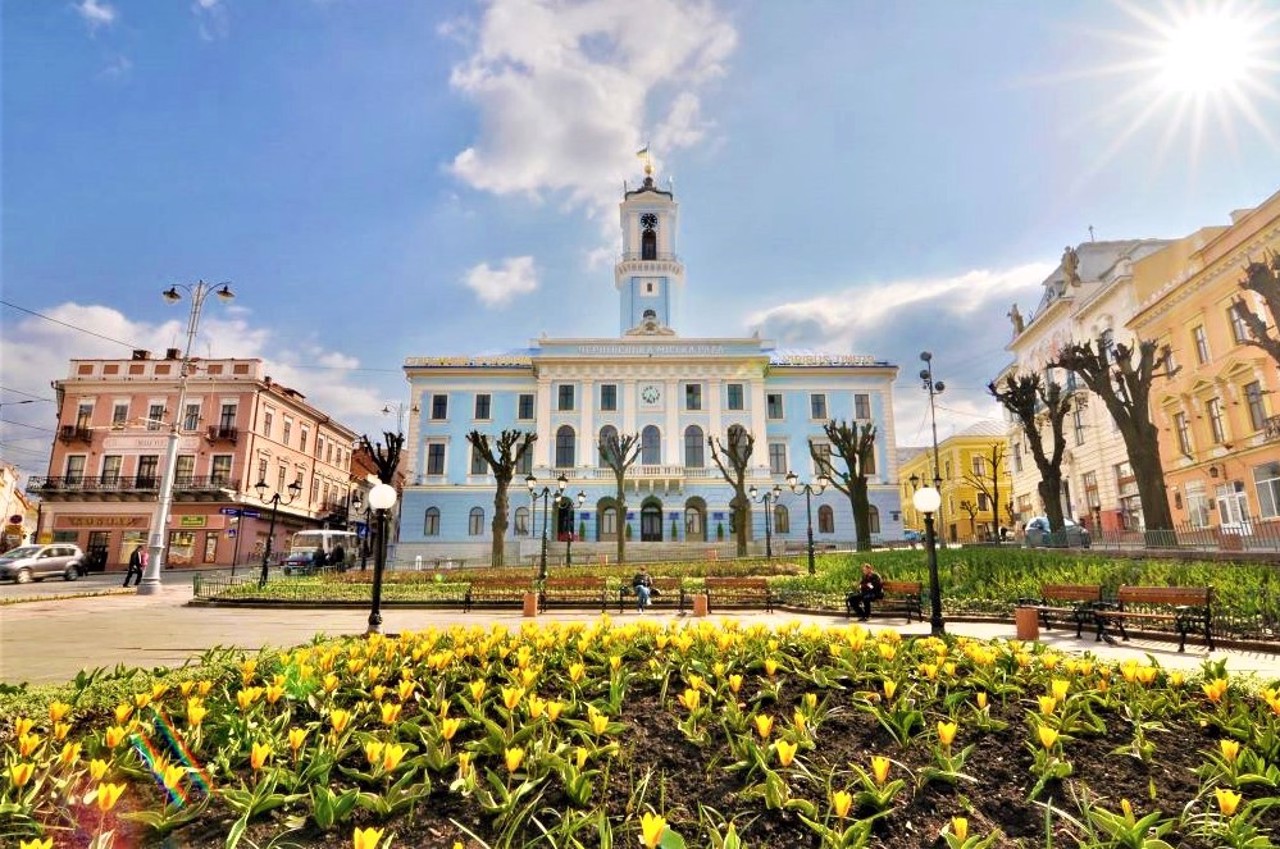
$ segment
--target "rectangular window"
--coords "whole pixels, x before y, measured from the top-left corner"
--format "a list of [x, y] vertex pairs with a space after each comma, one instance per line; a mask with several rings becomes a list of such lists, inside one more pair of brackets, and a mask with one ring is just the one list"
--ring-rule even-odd
[[876, 459], [874, 448], [867, 456], [862, 470], [864, 475], [869, 476], [877, 474]]
[[534, 394], [520, 394], [518, 401], [518, 410], [517, 415], [518, 419], [528, 421], [534, 418]]
[[1245, 322], [1241, 312], [1241, 304], [1237, 302], [1232, 304], [1228, 309], [1227, 314], [1228, 320], [1230, 324], [1234, 341], [1238, 344], [1243, 344], [1247, 342], [1252, 338], [1248, 326]]
[[815, 393], [810, 395], [810, 418], [814, 420], [819, 420], [824, 421], [828, 419], [827, 412], [826, 394]]
[[427, 454], [426, 475], [439, 476], [445, 473], [445, 443], [434, 442], [427, 445]]
[[860, 393], [854, 395], [855, 418], [859, 420], [869, 420], [871, 417], [869, 395]]
[[971, 466], [973, 475], [981, 480], [986, 477], [986, 456], [978, 455], [971, 458]]
[[600, 409], [603, 411], [617, 411], [617, 384], [602, 384], [600, 388]]
[[1083, 410], [1078, 406], [1073, 407], [1072, 415], [1075, 444], [1078, 446], [1083, 445], [1085, 441], [1085, 427]]
[[1021, 443], [1014, 442], [1013, 447], [1012, 456], [1014, 473], [1021, 473], [1023, 470], [1023, 459]]
[[1272, 462], [1253, 469], [1253, 475], [1258, 497], [1261, 518], [1270, 519], [1280, 517], [1280, 462]]
[[977, 498], [978, 511], [982, 512], [986, 512], [990, 510], [990, 503], [989, 496], [984, 492], [979, 492]]
[[689, 411], [700, 411], [702, 408], [702, 384], [691, 383], [686, 385], [685, 390], [685, 409]]
[[475, 396], [474, 409], [474, 418], [478, 420], [489, 420], [491, 417], [491, 394], [478, 394]]
[[262, 432], [263, 436], [270, 438], [272, 434], [274, 416], [272, 410], [265, 410], [263, 418], [263, 428]]
[[489, 472], [489, 465], [482, 452], [473, 447], [472, 452], [470, 470], [470, 474], [474, 476], [479, 475], [487, 475]]
[[117, 426], [122, 426], [126, 424], [128, 419], [129, 406], [128, 402], [116, 402], [113, 407], [112, 421], [112, 425]]
[[432, 395], [431, 404], [431, 420], [444, 420], [447, 418], [448, 404], [448, 396], [444, 394]]
[[1101, 503], [1097, 479], [1097, 475], [1095, 471], [1089, 471], [1084, 473], [1083, 478], [1083, 487], [1087, 503], [1091, 510], [1099, 508]]
[[80, 428], [88, 428], [91, 422], [93, 407], [91, 403], [83, 403], [79, 403], [76, 420], [76, 426]]
[[185, 409], [183, 421], [183, 430], [188, 431], [194, 431], [199, 427], [200, 415], [200, 405], [197, 403], [188, 403]]
[[[1102, 332], [1098, 339], [1098, 348], [1099, 356], [1103, 363], [1110, 363], [1114, 358], [1114, 332], [1109, 329]], [[1069, 372], [1069, 381], [1074, 376], [1074, 372]]]
[[300, 429], [299, 451], [306, 452], [309, 439], [309, 428], [304, 424]]
[[237, 405], [233, 404], [223, 403], [221, 409], [219, 423], [219, 427], [225, 429], [234, 428], [236, 423], [237, 409]]
[[438, 509], [433, 507], [428, 509], [425, 514], [424, 531], [424, 535], [429, 536], [438, 536], [440, 533], [440, 513]]
[[1204, 364], [1210, 361], [1210, 355], [1206, 333], [1203, 326], [1199, 325], [1192, 329], [1193, 341], [1196, 353], [1198, 364]]
[[1208, 409], [1211, 429], [1213, 440], [1215, 444], [1220, 444], [1226, 441], [1226, 436], [1224, 416], [1221, 400], [1217, 397], [1210, 399], [1208, 405]]
[[517, 464], [516, 473], [518, 476], [525, 477], [532, 473], [533, 450], [527, 450], [521, 457]]
[[292, 433], [292, 427], [293, 423], [291, 419], [286, 417], [283, 421], [282, 428], [282, 442], [286, 445], [290, 444]]
[[158, 455], [143, 455], [139, 457], [136, 484], [139, 488], [150, 488], [157, 485], [157, 472], [159, 459]]
[[268, 470], [268, 462], [266, 458], [260, 458], [258, 464], [258, 472], [254, 487], [259, 483], [265, 483]]
[[161, 429], [165, 412], [163, 404], [151, 404], [149, 408], [146, 426], [147, 430], [153, 431], [157, 431]]
[[175, 472], [174, 479], [176, 484], [180, 486], [190, 486], [194, 475], [195, 459], [194, 455], [180, 455], [176, 460]]
[[557, 409], [560, 411], [574, 411], [574, 391], [575, 387], [571, 384], [562, 384], [557, 387], [558, 397]]
[[1252, 431], [1256, 432], [1264, 429], [1267, 416], [1264, 408], [1262, 388], [1259, 382], [1255, 381], [1247, 384], [1244, 388]]
[[783, 419], [783, 396], [780, 394], [772, 393], [767, 395], [766, 399], [767, 403], [767, 417], [770, 419]]
[[286, 487], [287, 469], [283, 465], [278, 468], [276, 487], [276, 491], [284, 495], [286, 492]]
[[727, 385], [727, 406], [729, 410], [733, 410], [740, 411], [744, 409], [744, 389], [743, 384], [737, 383], [731, 383]]
[[103, 458], [102, 474], [101, 479], [103, 483], [112, 484], [116, 483], [119, 479], [122, 467], [122, 456], [118, 455], [108, 455]]
[[212, 457], [211, 468], [211, 483], [220, 484], [224, 485], [230, 483], [232, 468], [233, 455], [216, 455]]
[[831, 465], [831, 448], [830, 444], [822, 443], [814, 443], [812, 446], [812, 452], [815, 457], [813, 470], [815, 477], [824, 474], [830, 477], [833, 473]]
[[771, 474], [776, 475], [784, 475], [788, 473], [786, 443], [770, 443], [768, 447], [770, 470]]
[[66, 472], [65, 476], [67, 484], [78, 484], [83, 482], [86, 459], [85, 455], [73, 455], [66, 458]]
[[1180, 412], [1175, 414], [1174, 419], [1175, 429], [1177, 436], [1178, 446], [1181, 454], [1190, 457], [1193, 453], [1189, 425], [1186, 414]]

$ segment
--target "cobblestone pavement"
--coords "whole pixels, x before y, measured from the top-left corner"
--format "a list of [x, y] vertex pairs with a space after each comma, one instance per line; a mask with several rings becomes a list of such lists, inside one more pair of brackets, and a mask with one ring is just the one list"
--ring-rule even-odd
[[[213, 646], [233, 646], [252, 650], [266, 646], [286, 647], [306, 643], [317, 634], [336, 636], [364, 633], [369, 611], [358, 609], [212, 608], [186, 606], [191, 597], [190, 585], [171, 584], [154, 596], [116, 595], [31, 602], [0, 608], [0, 683], [63, 683], [85, 668], [128, 666], [175, 666]], [[1090, 651], [1107, 660], [1152, 656], [1163, 666], [1195, 670], [1207, 659], [1226, 658], [1229, 671], [1256, 674], [1265, 680], [1280, 679], [1280, 656], [1257, 651], [1221, 650], [1211, 653], [1195, 645], [1180, 655], [1172, 643], [1138, 639], [1114, 646], [1095, 642], [1090, 634], [1078, 641], [1070, 631], [1041, 631], [1041, 641], [1067, 652]], [[384, 610], [384, 631], [389, 633], [457, 624], [503, 624], [516, 629], [525, 621], [518, 611], [476, 611], [468, 613], [434, 610], [391, 608]], [[843, 628], [844, 618], [804, 614], [740, 612], [730, 616], [743, 623], [781, 624], [793, 621]], [[1013, 622], [948, 622], [947, 633], [986, 638], [1014, 638]], [[871, 629], [894, 628], [906, 635], [928, 634], [928, 623], [904, 624], [893, 618], [876, 618], [870, 624]], [[566, 621], [593, 621], [599, 613], [571, 612], [540, 617]], [[667, 612], [649, 612], [644, 618], [657, 622], [694, 621]], [[639, 615], [631, 611], [614, 619], [633, 620]]]

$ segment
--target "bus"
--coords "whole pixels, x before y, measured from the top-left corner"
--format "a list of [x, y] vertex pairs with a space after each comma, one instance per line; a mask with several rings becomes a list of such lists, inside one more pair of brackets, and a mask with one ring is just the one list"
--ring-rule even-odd
[[[354, 531], [317, 529], [295, 532], [291, 538], [288, 552], [283, 562], [283, 570], [286, 575], [295, 574], [307, 574], [315, 571], [315, 552], [322, 548], [325, 555], [325, 567], [344, 570], [354, 563], [359, 550], [359, 537]], [[335, 553], [340, 549], [341, 562], [335, 562]]]

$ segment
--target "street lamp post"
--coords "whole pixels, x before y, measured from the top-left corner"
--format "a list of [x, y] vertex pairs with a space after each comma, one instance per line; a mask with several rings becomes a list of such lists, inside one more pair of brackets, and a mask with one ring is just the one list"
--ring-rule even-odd
[[215, 290], [214, 285], [199, 281], [195, 284], [176, 284], [161, 294], [168, 303], [177, 303], [182, 297], [179, 288], [189, 294], [191, 302], [188, 319], [186, 344], [180, 365], [177, 403], [170, 419], [165, 461], [156, 511], [148, 543], [149, 557], [143, 576], [137, 587], [137, 593], [142, 595], [155, 594], [160, 590], [168, 524], [172, 504], [181, 419], [185, 403], [191, 351], [198, 329], [201, 310], [208, 295], [212, 292], [225, 302], [236, 297], [225, 281]]
[[941, 496], [937, 489], [927, 486], [916, 491], [913, 496], [913, 504], [917, 511], [923, 514], [925, 526], [925, 541], [927, 556], [930, 586], [931, 608], [931, 633], [936, 636], [943, 634], [945, 630], [942, 612], [936, 542], [934, 515], [941, 503]]
[[[575, 532], [576, 526], [576, 515], [575, 518], [574, 528], [571, 528], [566, 540], [566, 566], [572, 566], [571, 553], [571, 547]], [[559, 505], [561, 509], [568, 509], [573, 510], [575, 506], [573, 501], [566, 496], [559, 499]], [[576, 504], [578, 508], [584, 505], [587, 497], [584, 491], [580, 491], [576, 497]]]
[[758, 495], [758, 489], [753, 485], [749, 490], [749, 495], [752, 500], [765, 505], [766, 557], [772, 559], [771, 541], [772, 513], [774, 504], [781, 493], [781, 486], [776, 484], [773, 488], [765, 491], [762, 495]]
[[806, 497], [808, 563], [808, 571], [810, 575], [816, 574], [811, 501], [812, 495], [816, 494], [820, 495], [830, 483], [829, 477], [825, 474], [820, 474], [816, 480], [816, 486], [812, 483], [799, 484], [797, 474], [793, 471], [787, 474], [786, 479], [793, 494], [803, 491]]
[[396, 490], [389, 484], [379, 483], [370, 490], [368, 497], [369, 506], [373, 510], [377, 530], [376, 535], [375, 563], [372, 606], [368, 622], [367, 634], [371, 635], [381, 633], [382, 616], [380, 612], [382, 581], [386, 560], [386, 514], [394, 505], [397, 499]]
[[[543, 519], [541, 535], [541, 550], [538, 580], [543, 582], [547, 576], [547, 525], [549, 509], [549, 499], [552, 492], [550, 486], [543, 486], [541, 490], [537, 491], [537, 478], [531, 473], [525, 480], [532, 498], [536, 521], [537, 500], [542, 498], [543, 506]], [[566, 475], [562, 473], [557, 477], [557, 501], [567, 487], [568, 481]]]
[[[940, 464], [936, 420], [935, 397], [946, 389], [945, 384], [941, 381], [934, 381], [931, 364], [932, 356], [931, 352], [925, 351], [920, 354], [920, 358], [927, 366], [918, 373], [923, 387], [928, 393], [931, 418], [933, 455], [934, 455], [934, 474], [933, 478], [934, 488], [940, 493], [942, 480], [940, 476], [941, 469]], [[940, 501], [937, 513], [941, 522]]]
[[[264, 548], [259, 586], [264, 588], [268, 578], [269, 562], [271, 553], [278, 508], [282, 500], [282, 494], [278, 491], [274, 492], [269, 499], [266, 495], [268, 485], [265, 480], [260, 480], [255, 486], [260, 500], [266, 503], [270, 503], [272, 508], [270, 517], [268, 534]], [[286, 487], [288, 498], [283, 503], [287, 506], [293, 502], [298, 497], [302, 490], [302, 484], [296, 480]]]

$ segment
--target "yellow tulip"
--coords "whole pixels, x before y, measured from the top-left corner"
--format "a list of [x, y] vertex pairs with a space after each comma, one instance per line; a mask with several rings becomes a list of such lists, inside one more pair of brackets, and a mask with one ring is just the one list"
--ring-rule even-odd
[[114, 807], [126, 788], [126, 785], [122, 783], [100, 783], [97, 788], [96, 805], [102, 813], [106, 813]]
[[1053, 714], [1057, 704], [1057, 700], [1052, 696], [1039, 696], [1038, 699], [1040, 713], [1045, 716], [1049, 716]]
[[564, 703], [557, 700], [552, 700], [547, 702], [547, 716], [549, 721], [553, 723], [557, 721], [564, 708]]
[[269, 744], [255, 742], [252, 746], [251, 752], [250, 763], [253, 770], [260, 770], [272, 753], [272, 748]]
[[181, 765], [169, 765], [164, 770], [162, 774], [163, 783], [166, 788], [172, 791], [178, 788], [187, 771], [185, 767]]
[[1202, 685], [1202, 689], [1209, 701], [1215, 704], [1221, 703], [1228, 689], [1228, 683], [1226, 679], [1218, 678], [1211, 682], [1206, 683]]
[[897, 688], [897, 684], [895, 681], [886, 679], [883, 683], [883, 691], [886, 700], [892, 700]]
[[19, 753], [21, 757], [26, 757], [32, 754], [39, 746], [41, 742], [40, 735], [29, 733], [21, 736], [18, 741], [19, 747]]
[[514, 773], [522, 764], [525, 757], [525, 749], [516, 747], [505, 750], [505, 764], [508, 772]]
[[267, 702], [274, 705], [284, 694], [284, 686], [272, 684], [266, 687], [265, 694]]
[[502, 700], [508, 711], [514, 711], [517, 706], [525, 694], [524, 689], [519, 687], [504, 687], [502, 690]]
[[967, 818], [957, 816], [952, 818], [951, 823], [952, 831], [956, 838], [961, 841], [965, 841], [968, 835], [968, 822]]
[[580, 771], [585, 767], [589, 755], [589, 751], [585, 747], [579, 746], [575, 748], [575, 760], [577, 769]]
[[416, 682], [409, 679], [399, 681], [397, 692], [398, 697], [401, 702], [407, 701], [413, 694], [416, 688]]
[[458, 755], [458, 760], [459, 776], [465, 776], [470, 771], [472, 755], [468, 752], [463, 752]]
[[598, 735], [603, 734], [607, 728], [608, 722], [608, 716], [595, 710], [594, 707], [589, 707], [588, 714], [589, 723], [594, 733]]
[[793, 715], [793, 722], [796, 729], [799, 733], [806, 733], [807, 729], [807, 720], [805, 714], [800, 708], [795, 708]]
[[485, 692], [487, 684], [483, 678], [470, 682], [469, 689], [474, 702], [479, 703]]
[[81, 749], [81, 744], [68, 742], [63, 747], [59, 755], [59, 762], [64, 765], [70, 765], [77, 761], [79, 757]]
[[687, 688], [681, 695], [677, 697], [679, 702], [691, 713], [697, 710], [700, 705], [700, 691], [692, 688]]
[[63, 741], [69, 733], [71, 727], [69, 723], [63, 722], [54, 723], [52, 735], [56, 741]]
[[848, 814], [851, 808], [853, 799], [852, 795], [845, 791], [841, 790], [832, 792], [831, 797], [832, 809], [838, 818], [845, 818]]
[[444, 740], [448, 741], [452, 740], [461, 726], [462, 722], [462, 718], [445, 718], [441, 724], [441, 735]]
[[9, 766], [8, 770], [12, 784], [20, 788], [29, 782], [34, 773], [35, 765], [29, 762], [20, 762]]
[[1177, 688], [1182, 686], [1185, 682], [1185, 674], [1179, 670], [1169, 673], [1168, 682], [1171, 687]]
[[328, 672], [322, 680], [322, 687], [327, 694], [331, 694], [336, 690], [340, 683], [340, 680], [336, 674], [332, 672]]
[[1224, 788], [1215, 788], [1215, 796], [1220, 810], [1223, 815], [1227, 817], [1231, 817], [1235, 814], [1242, 799], [1242, 795], [1234, 791]]
[[198, 698], [193, 698], [188, 701], [186, 713], [189, 725], [194, 728], [199, 727], [203, 719], [207, 715], [208, 710]]
[[1051, 691], [1054, 698], [1059, 701], [1065, 700], [1069, 689], [1070, 681], [1062, 679], [1054, 679], [1051, 683]]
[[730, 689], [733, 694], [737, 695], [741, 688], [743, 681], [743, 675], [734, 673], [728, 676], [728, 684]]
[[650, 812], [644, 812], [641, 822], [642, 838], [642, 844], [649, 849], [654, 849], [658, 846], [667, 827], [666, 819]]
[[52, 849], [53, 843], [51, 838], [32, 838], [34, 839], [20, 841], [19, 845], [19, 849]]
[[199, 695], [203, 697], [208, 695], [212, 688], [213, 682], [209, 680], [203, 680], [198, 682], [197, 683], [196, 688]]
[[14, 737], [20, 737], [29, 733], [34, 726], [34, 722], [31, 718], [21, 717], [16, 720], [14, 724]]
[[99, 759], [92, 759], [89, 763], [89, 773], [91, 778], [95, 781], [101, 781], [107, 772], [108, 765], [106, 761]]
[[798, 744], [791, 743], [780, 738], [775, 744], [778, 755], [779, 763], [782, 767], [790, 766], [793, 761], [798, 748]]
[[288, 733], [287, 740], [292, 751], [296, 754], [300, 749], [304, 743], [308, 733], [308, 730], [304, 728], [291, 728]]
[[949, 747], [953, 741], [958, 729], [957, 723], [953, 722], [938, 721], [937, 726], [937, 730], [940, 743], [944, 746]]
[[988, 706], [988, 695], [985, 691], [981, 691], [976, 694], [976, 701], [979, 709], [985, 711]]
[[334, 709], [330, 715], [331, 726], [335, 732], [341, 734], [348, 727], [351, 717], [350, 712], [342, 709]]
[[151, 702], [151, 695], [148, 693], [140, 693], [134, 695], [134, 705], [140, 710], [146, 708]]
[[114, 713], [117, 724], [123, 724], [131, 715], [133, 711], [133, 706], [122, 702], [115, 707]]
[[891, 762], [889, 758], [884, 756], [876, 755], [871, 758], [872, 771], [877, 785], [883, 786], [885, 783], [890, 770]]
[[1229, 763], [1234, 763], [1238, 757], [1240, 746], [1238, 741], [1230, 739], [1220, 739], [1220, 747], [1223, 759]]
[[373, 740], [366, 742], [364, 749], [368, 763], [372, 768], [381, 762], [386, 744], [380, 741]]
[[381, 705], [381, 720], [384, 725], [392, 725], [399, 720], [402, 708], [402, 704], [388, 702]]
[[767, 714], [756, 714], [754, 717], [754, 722], [757, 732], [762, 739], [768, 739], [773, 728], [774, 720], [772, 716]]
[[59, 701], [55, 701], [48, 707], [49, 716], [51, 722], [58, 722], [68, 715], [71, 709], [72, 705]]
[[353, 832], [353, 849], [376, 849], [383, 836], [383, 829], [377, 829], [370, 827], [363, 829], [356, 827]]
[[570, 680], [576, 684], [582, 679], [585, 673], [585, 665], [582, 663], [574, 663], [569, 666], [568, 673]]
[[385, 771], [390, 772], [395, 770], [403, 759], [406, 753], [405, 747], [397, 744], [388, 744], [385, 748], [382, 761], [382, 766]]
[[238, 705], [241, 711], [245, 711], [254, 704], [258, 697], [262, 695], [263, 689], [258, 687], [250, 687], [238, 691], [236, 695]]
[[764, 669], [767, 676], [771, 677], [776, 673], [778, 666], [778, 662], [772, 658], [766, 658], [764, 662]]
[[1058, 731], [1046, 725], [1039, 725], [1037, 728], [1037, 734], [1042, 745], [1045, 749], [1049, 749], [1058, 741], [1059, 735]]

